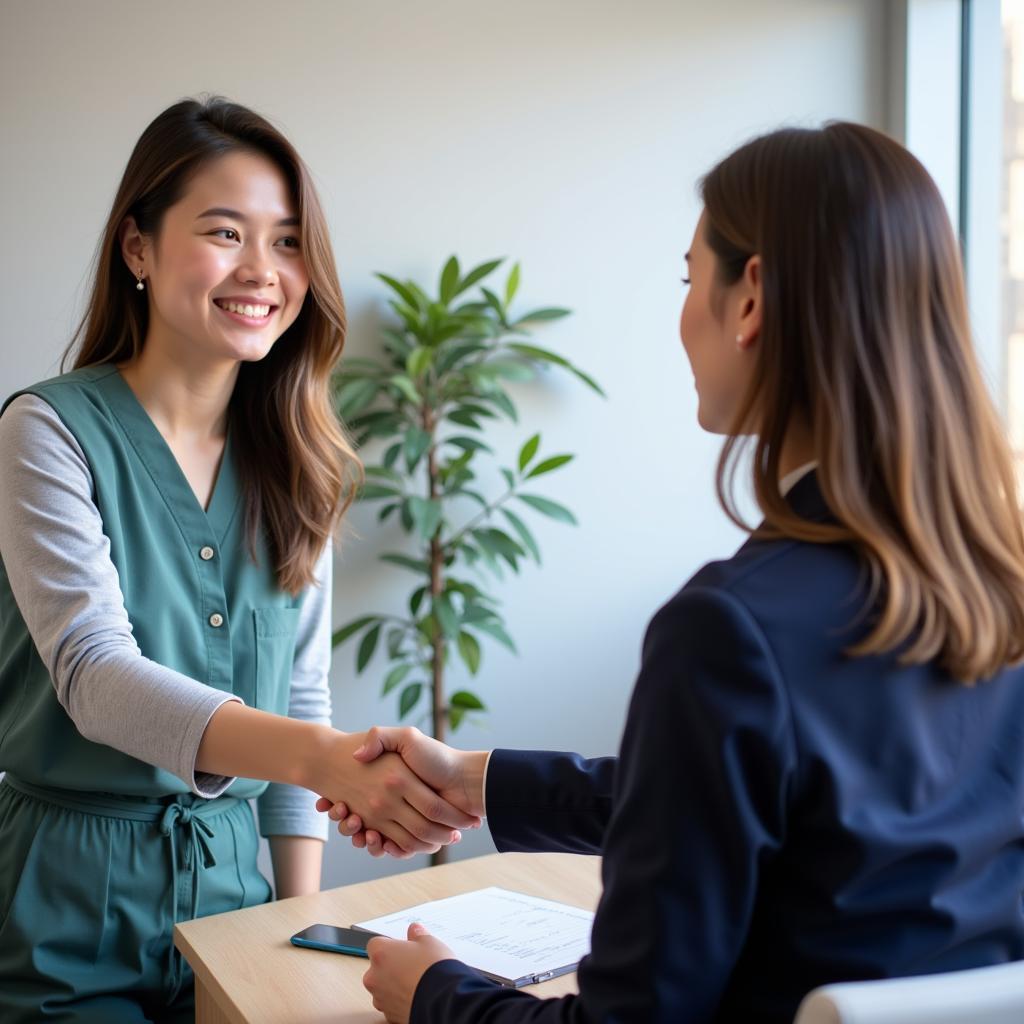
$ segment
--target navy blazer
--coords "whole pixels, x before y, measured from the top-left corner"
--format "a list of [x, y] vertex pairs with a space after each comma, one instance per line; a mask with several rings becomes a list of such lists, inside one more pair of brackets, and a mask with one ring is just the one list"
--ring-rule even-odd
[[[591, 954], [579, 965], [579, 995], [539, 1001], [525, 992], [502, 989], [453, 960], [431, 966], [416, 989], [413, 1024], [556, 1024], [646, 1024], [727, 1021], [790, 1023], [804, 994], [824, 983], [956, 970], [1024, 958], [1024, 669], [1011, 669], [972, 687], [959, 684], [933, 664], [901, 666], [893, 655], [851, 658], [844, 650], [864, 633], [865, 568], [851, 547], [751, 539], [728, 561], [708, 564], [658, 612], [649, 627], [619, 757], [587, 761], [570, 754], [498, 751], [491, 757], [486, 794], [489, 827], [499, 849], [602, 852], [604, 891], [594, 923]], [[793, 508], [807, 518], [829, 518], [813, 473], [789, 492]]]

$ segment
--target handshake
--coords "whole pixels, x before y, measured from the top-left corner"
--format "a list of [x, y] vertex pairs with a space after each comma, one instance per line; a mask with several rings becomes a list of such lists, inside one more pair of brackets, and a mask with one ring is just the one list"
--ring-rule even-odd
[[489, 751], [457, 751], [411, 727], [373, 728], [366, 733], [346, 736], [340, 756], [349, 758], [349, 765], [334, 763], [335, 772], [328, 788], [315, 787], [321, 794], [315, 807], [338, 823], [339, 833], [352, 838], [353, 845], [377, 857], [387, 854], [400, 859], [420, 853], [430, 853], [461, 839], [461, 830], [481, 827], [484, 810], [484, 777]]

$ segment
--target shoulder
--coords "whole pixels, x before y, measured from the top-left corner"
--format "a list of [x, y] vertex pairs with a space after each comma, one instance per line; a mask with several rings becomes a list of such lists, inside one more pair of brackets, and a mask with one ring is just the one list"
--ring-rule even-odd
[[32, 392], [23, 392], [10, 399], [0, 416], [0, 450], [6, 459], [16, 454], [32, 452], [38, 455], [67, 451], [84, 460], [84, 456], [77, 441], [54, 407], [43, 398]]
[[78, 369], [39, 382], [19, 390], [8, 397], [0, 409], [0, 413], [5, 413], [13, 404], [18, 403], [26, 396], [34, 395], [59, 411], [66, 406], [72, 407], [77, 404], [96, 404], [97, 392], [103, 381], [117, 374], [117, 368], [112, 364], [102, 364]]

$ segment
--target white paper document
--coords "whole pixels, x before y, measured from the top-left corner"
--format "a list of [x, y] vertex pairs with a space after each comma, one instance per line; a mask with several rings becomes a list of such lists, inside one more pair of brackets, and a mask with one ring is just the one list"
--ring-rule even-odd
[[354, 927], [405, 940], [410, 923], [419, 922], [453, 950], [456, 957], [485, 974], [505, 984], [521, 986], [573, 971], [580, 959], [589, 952], [594, 913], [560, 903], [495, 887], [488, 888], [425, 903], [357, 924]]

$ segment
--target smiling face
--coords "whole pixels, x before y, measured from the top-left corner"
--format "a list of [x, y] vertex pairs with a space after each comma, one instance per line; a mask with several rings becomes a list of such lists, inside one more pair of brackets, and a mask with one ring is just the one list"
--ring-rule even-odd
[[718, 259], [706, 240], [705, 217], [702, 213], [686, 257], [688, 268], [688, 290], [680, 318], [680, 336], [690, 363], [698, 396], [698, 422], [703, 429], [716, 434], [729, 433], [756, 368], [755, 350], [760, 324], [760, 259], [756, 256], [751, 258], [740, 280], [728, 286], [719, 280]]
[[138, 298], [149, 303], [149, 327], [145, 344], [165, 347], [176, 359], [214, 363], [261, 360], [298, 316], [310, 283], [301, 245], [298, 211], [284, 175], [271, 160], [251, 152], [235, 152], [215, 159], [194, 174], [180, 199], [166, 211], [155, 235], [140, 235], [131, 217], [126, 220], [122, 234], [122, 248], [131, 271], [144, 273], [146, 293]]

